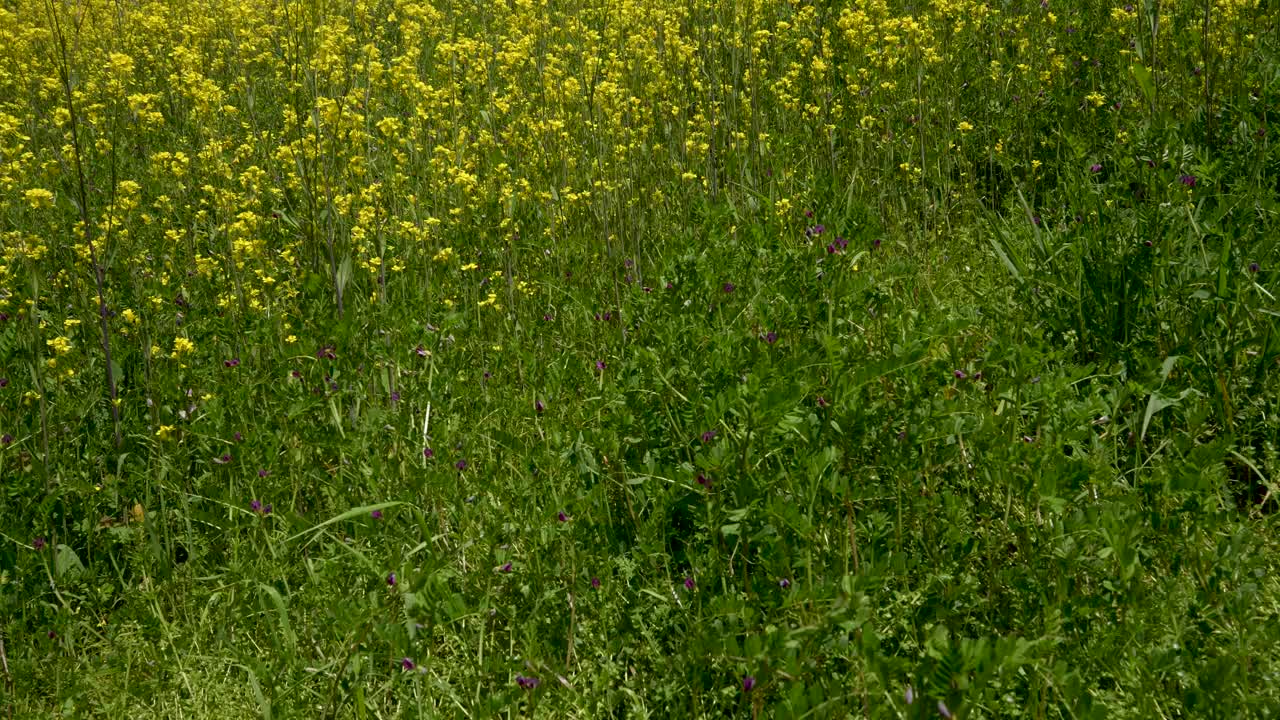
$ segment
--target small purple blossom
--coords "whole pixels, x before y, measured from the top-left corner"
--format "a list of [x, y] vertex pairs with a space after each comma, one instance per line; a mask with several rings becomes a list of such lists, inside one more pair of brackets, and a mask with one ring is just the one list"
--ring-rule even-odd
[[717, 432], [713, 429], [710, 429], [701, 434], [701, 440], [704, 444], [709, 443], [716, 437]]
[[500, 571], [504, 573], [511, 573], [513, 569], [513, 565], [510, 561], [501, 566]]
[[233, 434], [233, 439], [237, 442], [242, 442], [244, 438], [241, 432], [238, 431]]
[[737, 288], [734, 284], [730, 282], [725, 282], [722, 287], [722, 291], [725, 293], [732, 293]]
[[224, 361], [224, 366], [227, 368], [232, 368], [240, 366], [240, 358], [232, 358]]
[[692, 591], [695, 587], [695, 579], [691, 576], [685, 576], [683, 583], [686, 589]]
[[825, 408], [829, 406], [829, 401], [826, 400], [824, 396], [818, 395], [816, 398], [816, 404], [821, 408]]
[[1091, 173], [1097, 173], [1101, 172], [1103, 168], [1102, 164], [1098, 163], [1094, 163], [1089, 168]]
[[267, 503], [263, 509], [263, 514], [268, 515], [272, 514], [273, 510], [273, 506], [271, 503]]
[[459, 471], [464, 471], [467, 467], [467, 463], [465, 459], [459, 459], [453, 466]]
[[0, 445], [11, 445], [14, 439], [12, 435], [6, 432], [3, 436], [0, 436]]
[[380, 520], [383, 518], [383, 514], [380, 509], [376, 509], [371, 511], [370, 515], [372, 519], [376, 520]]
[[765, 336], [765, 339], [768, 344], [773, 344], [777, 342], [778, 337], [777, 333], [773, 331], [769, 331]]
[[700, 472], [696, 477], [696, 482], [706, 488], [710, 488], [711, 484], [710, 479]]
[[266, 478], [271, 473], [265, 469], [259, 469], [257, 473], [260, 478]]
[[46, 540], [43, 536], [34, 538], [32, 542], [32, 546], [34, 550], [39, 551], [43, 550], [46, 546]]
[[597, 360], [595, 363], [595, 370], [602, 372], [607, 367], [606, 363], [602, 360]]
[[598, 577], [593, 577], [591, 580], [591, 584], [592, 588], [598, 590], [601, 586], [601, 582]]
[[392, 391], [390, 394], [390, 401], [393, 403], [399, 402], [401, 398], [400, 392], [396, 391]]
[[1197, 179], [1194, 175], [1186, 174], [1180, 175], [1179, 181], [1185, 186], [1189, 188], [1194, 188], [1197, 183]]
[[905, 702], [909, 705], [913, 704], [915, 699], [915, 695], [912, 686], [908, 685], [905, 690], [904, 694], [904, 698]]
[[791, 581], [786, 577], [780, 579], [778, 583], [780, 588], [784, 590], [788, 589], [791, 585]]
[[545, 407], [544, 403], [540, 400], [536, 400], [534, 408], [536, 413], [541, 414], [545, 411]]
[[569, 522], [569, 516], [563, 511], [557, 512], [557, 518], [559, 522], [564, 523]]
[[540, 683], [539, 679], [535, 677], [527, 677], [520, 675], [516, 675], [516, 682], [518, 686], [526, 690], [532, 690], [538, 687]]
[[420, 344], [415, 347], [414, 352], [420, 357], [427, 357], [429, 353], [428, 352], [424, 345]]
[[316, 353], [317, 359], [321, 359], [336, 360], [336, 346], [332, 345], [325, 345], [318, 349]]
[[429, 447], [425, 447], [423, 451], [423, 457], [427, 459], [431, 459], [434, 455], [434, 451]]
[[6, 388], [9, 384], [9, 379], [5, 377], [0, 377], [0, 388]]
[[742, 683], [743, 693], [750, 692], [754, 688], [756, 684], [756, 679], [752, 676], [748, 675], [743, 678]]
[[404, 657], [400, 662], [401, 668], [406, 671], [410, 671], [414, 670], [416, 666], [412, 659], [408, 657]]
[[1254, 274], [1258, 273], [1260, 269], [1260, 265], [1256, 262], [1252, 262], [1248, 267], [1249, 272]]
[[397, 578], [395, 572], [390, 572], [386, 579], [387, 586], [393, 587], [397, 585]]
[[262, 504], [260, 500], [253, 499], [250, 504], [251, 509], [255, 512], [261, 512], [262, 508]]
[[214, 463], [226, 465], [232, 461], [232, 456], [228, 453], [224, 453], [223, 455], [214, 459]]
[[958, 369], [953, 372], [954, 377], [959, 380], [964, 380], [967, 376], [963, 370]]

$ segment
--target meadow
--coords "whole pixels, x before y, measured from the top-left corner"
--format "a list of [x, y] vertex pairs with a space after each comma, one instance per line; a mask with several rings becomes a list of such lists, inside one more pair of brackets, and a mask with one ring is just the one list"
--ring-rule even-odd
[[0, 718], [1280, 718], [1280, 148], [1280, 6], [1263, 0], [0, 0]]

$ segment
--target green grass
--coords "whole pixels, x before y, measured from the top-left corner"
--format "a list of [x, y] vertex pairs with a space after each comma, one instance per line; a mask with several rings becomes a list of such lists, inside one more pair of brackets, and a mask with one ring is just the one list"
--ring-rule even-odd
[[18, 0], [0, 11], [0, 378], [0, 717], [362, 718], [475, 717], [1267, 718], [1280, 716], [1280, 343], [1276, 20], [1271, 4], [1038, 2], [452, 4], [368, 3], [47, 4]]

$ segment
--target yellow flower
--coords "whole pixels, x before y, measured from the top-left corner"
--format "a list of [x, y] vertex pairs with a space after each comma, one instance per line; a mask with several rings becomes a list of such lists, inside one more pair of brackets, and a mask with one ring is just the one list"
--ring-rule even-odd
[[964, 133], [972, 131], [975, 127], [967, 121], [962, 121], [958, 123], [958, 124], [956, 129], [961, 132]]
[[121, 316], [127, 323], [136, 325], [139, 321], [137, 314], [131, 309], [127, 308], [122, 311]]
[[34, 188], [24, 191], [24, 196], [31, 208], [38, 209], [52, 207], [54, 200], [54, 195], [50, 190], [39, 188]]
[[442, 249], [435, 254], [434, 259], [437, 262], [446, 262], [454, 256], [454, 251], [451, 246]]
[[466, 271], [476, 270], [479, 266], [475, 263], [469, 263], [462, 266], [460, 270]]
[[155, 434], [160, 440], [168, 440], [172, 435], [175, 430], [174, 426], [161, 425]]
[[194, 352], [195, 348], [194, 343], [186, 337], [179, 336], [174, 339], [174, 348], [170, 356], [176, 358], [182, 355]]
[[65, 355], [72, 349], [72, 345], [69, 339], [63, 335], [58, 337], [46, 340], [46, 345], [57, 355]]

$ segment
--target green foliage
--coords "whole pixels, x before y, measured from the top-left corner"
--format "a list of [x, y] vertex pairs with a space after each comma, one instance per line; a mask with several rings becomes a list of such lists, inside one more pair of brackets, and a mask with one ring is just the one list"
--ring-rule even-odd
[[[197, 185], [169, 198], [186, 231], [170, 237], [131, 216], [129, 244], [105, 259], [110, 309], [139, 308], [140, 322], [110, 319], [107, 363], [92, 279], [72, 240], [42, 260], [9, 252], [4, 268], [21, 282], [0, 331], [0, 617], [5, 663], [0, 705], [18, 717], [877, 717], [1038, 718], [1275, 717], [1280, 714], [1280, 332], [1275, 277], [1280, 154], [1269, 134], [1280, 100], [1272, 6], [1248, 6], [1262, 29], [1227, 68], [1188, 4], [1139, 3], [1121, 36], [1111, 7], [1085, 1], [1064, 9], [1053, 31], [1036, 3], [981, 3], [1026, 20], [1029, 36], [1062, 44], [1065, 71], [1042, 93], [1033, 73], [993, 79], [992, 62], [1021, 58], [1004, 35], [966, 30], [934, 2], [954, 64], [937, 68], [916, 57], [883, 76], [931, 95], [885, 100], [905, 117], [828, 118], [836, 134], [767, 106], [753, 122], [719, 99], [721, 146], [735, 129], [773, 132], [774, 157], [738, 149], [690, 161], [706, 184], [683, 184], [664, 165], [634, 166], [637, 207], [622, 190], [563, 212], [480, 189], [463, 223], [417, 245], [384, 227], [375, 253], [350, 238], [360, 221], [323, 195], [347, 158], [337, 137], [295, 158], [260, 234], [294, 253], [272, 312], [251, 310], [253, 273], [216, 248], [235, 241]], [[623, 179], [547, 154], [530, 159], [556, 196]], [[420, 147], [399, 162], [369, 151], [369, 174], [414, 188], [439, 169]], [[296, 106], [299, 128], [268, 127], [291, 141], [318, 120], [320, 89], [259, 99], [262, 119]], [[65, 198], [55, 221], [9, 205], [5, 222], [32, 236], [79, 227]], [[165, 99], [168, 130], [197, 153], [199, 110], [186, 95]], [[699, 72], [740, 72], [735, 48], [708, 41], [683, 61]], [[127, 123], [114, 131], [125, 171], [141, 170], [151, 136]], [[722, 4], [695, 3], [680, 32], [732, 25]], [[684, 114], [639, 141], [687, 147]], [[317, 42], [314, 18], [281, 34], [287, 55]], [[470, 7], [445, 13], [456, 26], [482, 34], [489, 11]], [[54, 130], [31, 130], [34, 146], [50, 154], [63, 143]], [[419, 203], [396, 195], [378, 210], [417, 217]], [[821, 18], [840, 9], [802, 2], [770, 8], [782, 17], [812, 6]], [[75, 374], [49, 340], [73, 335]], [[595, 23], [606, 9], [574, 4], [559, 10]], [[372, 272], [384, 255], [405, 260], [403, 275]], [[113, 187], [115, 166], [89, 169], [94, 187]], [[432, 198], [421, 213], [446, 215], [458, 198]], [[51, 113], [57, 105], [34, 90], [24, 103]], [[792, 46], [770, 62], [812, 61]], [[129, 248], [151, 254], [155, 268], [135, 263]], [[107, 368], [123, 399], [113, 414]], [[1172, 38], [1149, 44], [1162, 17]], [[386, 27], [377, 47], [405, 42]]]

